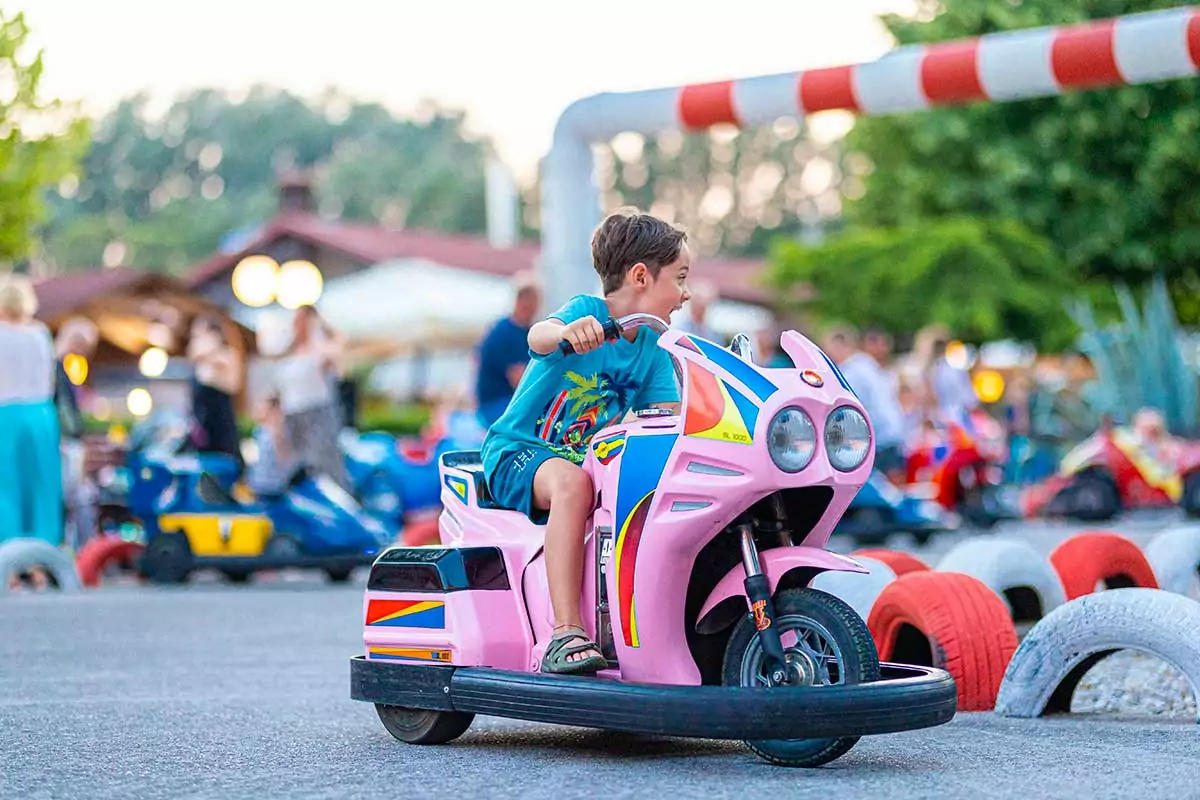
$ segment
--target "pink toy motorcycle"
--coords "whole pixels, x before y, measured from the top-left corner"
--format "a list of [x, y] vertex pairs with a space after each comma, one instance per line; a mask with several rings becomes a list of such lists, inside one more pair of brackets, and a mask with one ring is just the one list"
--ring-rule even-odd
[[954, 681], [944, 670], [880, 662], [866, 623], [844, 601], [808, 586], [824, 570], [867, 572], [857, 561], [824, 549], [830, 534], [872, 469], [873, 447], [870, 422], [842, 375], [818, 347], [794, 331], [783, 334], [781, 345], [796, 367], [768, 369], [754, 365], [747, 337], [739, 336], [728, 350], [640, 313], [607, 323], [610, 340], [640, 324], [651, 325], [674, 360], [683, 400], [679, 416], [651, 408], [595, 434], [583, 466], [593, 478], [597, 496], [586, 539], [582, 605], [587, 631], [600, 645], [610, 667], [591, 677], [548, 675], [538, 670], [554, 627], [542, 550], [544, 531], [519, 512], [498, 507], [490, 500], [478, 452], [453, 452], [442, 455], [441, 546], [388, 548], [372, 565], [363, 605], [365, 654], [351, 658], [351, 698], [373, 703], [386, 730], [399, 740], [415, 744], [445, 743], [465, 733], [476, 714], [660, 735], [742, 740], [766, 761], [787, 766], [819, 766], [847, 753], [862, 736], [935, 726], [951, 720], [957, 708]]

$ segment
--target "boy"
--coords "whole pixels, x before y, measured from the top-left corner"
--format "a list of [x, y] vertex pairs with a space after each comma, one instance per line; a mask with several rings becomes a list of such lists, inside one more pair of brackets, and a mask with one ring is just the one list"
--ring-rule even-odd
[[[596, 500], [591, 478], [581, 467], [594, 432], [621, 420], [631, 409], [658, 405], [678, 412], [679, 396], [669, 355], [656, 345], [657, 334], [643, 325], [614, 342], [603, 342], [602, 322], [634, 313], [651, 313], [665, 321], [689, 299], [686, 282], [692, 258], [684, 232], [652, 216], [625, 208], [608, 216], [595, 231], [592, 242], [593, 265], [602, 279], [604, 299], [578, 294], [553, 315], [533, 325], [528, 335], [531, 360], [507, 409], [490, 429], [481, 449], [489, 490], [500, 505], [525, 513], [534, 523], [546, 525], [545, 557], [556, 630], [542, 661], [542, 672], [590, 674], [608, 666], [597, 644], [586, 637], [580, 612], [584, 528]], [[564, 339], [572, 344], [574, 353], [564, 355], [557, 350]]]

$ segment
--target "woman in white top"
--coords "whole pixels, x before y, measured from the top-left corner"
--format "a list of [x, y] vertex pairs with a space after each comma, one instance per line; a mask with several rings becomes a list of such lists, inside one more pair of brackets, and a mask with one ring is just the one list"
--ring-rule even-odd
[[336, 389], [343, 350], [342, 338], [328, 326], [312, 306], [303, 306], [295, 312], [292, 344], [277, 365], [276, 380], [280, 408], [284, 418], [288, 447], [296, 463], [331, 478], [347, 490], [351, 488], [338, 439], [342, 426], [342, 409]]
[[60, 429], [54, 398], [56, 360], [52, 337], [47, 327], [33, 318], [37, 308], [37, 299], [31, 284], [21, 276], [0, 276], [0, 541], [20, 537], [37, 537], [57, 546], [63, 540], [63, 501], [62, 472], [59, 447]]

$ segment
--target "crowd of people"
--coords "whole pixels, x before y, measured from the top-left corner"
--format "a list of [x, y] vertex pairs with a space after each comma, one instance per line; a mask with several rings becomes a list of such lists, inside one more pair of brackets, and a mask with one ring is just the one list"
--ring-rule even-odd
[[[981, 405], [967, 370], [947, 357], [948, 332], [937, 327], [918, 337], [913, 351], [901, 359], [896, 357], [891, 334], [875, 326], [861, 331], [838, 324], [814, 339], [838, 366], [868, 412], [876, 433], [876, 467], [893, 478], [904, 470], [906, 452], [918, 445], [931, 426], [948, 420], [963, 421]], [[475, 380], [475, 402], [480, 424], [488, 428], [502, 414], [518, 385], [529, 360], [528, 333], [541, 312], [541, 293], [533, 276], [521, 273], [514, 281], [514, 303], [512, 312], [492, 325], [478, 346]], [[721, 344], [728, 344], [728, 337], [711, 327], [709, 311], [720, 295], [713, 284], [703, 280], [691, 282], [687, 304], [671, 320], [672, 327]], [[791, 360], [780, 348], [780, 338], [786, 327], [773, 319], [754, 336], [754, 363], [771, 368], [792, 366]]]

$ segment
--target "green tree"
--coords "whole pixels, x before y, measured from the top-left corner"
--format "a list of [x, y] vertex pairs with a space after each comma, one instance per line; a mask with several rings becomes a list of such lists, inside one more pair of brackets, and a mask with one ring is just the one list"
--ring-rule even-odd
[[[862, 198], [846, 203], [847, 223], [864, 226], [906, 226], [951, 215], [973, 215], [1018, 220], [1052, 243], [1072, 275], [1086, 280], [1143, 284], [1158, 272], [1166, 276], [1179, 303], [1180, 316], [1200, 322], [1200, 283], [1196, 277], [1200, 253], [1200, 101], [1200, 81], [1184, 80], [1071, 94], [1058, 97], [1006, 103], [986, 103], [859, 120], [846, 140], [847, 149], [871, 161]], [[901, 44], [937, 42], [1007, 30], [1068, 23], [1178, 6], [1178, 0], [940, 0], [912, 20], [888, 15], [883, 21]]]
[[59, 101], [41, 99], [38, 93], [44, 67], [43, 54], [40, 50], [30, 58], [26, 52], [29, 30], [22, 13], [9, 17], [0, 10], [0, 84], [6, 88], [0, 99], [0, 261], [21, 262], [33, 253], [37, 227], [47, 213], [44, 195], [46, 188], [71, 175], [87, 144], [87, 125], [83, 119], [71, 118], [70, 109]]
[[948, 325], [960, 338], [977, 343], [1010, 335], [1056, 348], [1070, 343], [1075, 331], [1061, 304], [1072, 287], [1052, 246], [1019, 224], [957, 217], [892, 229], [859, 229], [838, 235], [818, 246], [808, 247], [794, 241], [778, 240], [772, 249], [770, 282], [782, 287], [804, 282], [817, 288], [814, 299], [804, 304], [804, 309], [818, 324], [845, 322], [860, 326], [877, 325], [903, 338], [936, 321]]
[[[121, 256], [120, 263], [156, 270], [179, 271], [213, 253], [227, 233], [260, 223], [276, 212], [275, 187], [279, 171], [297, 168], [313, 170], [317, 177], [316, 192], [320, 213], [355, 220], [459, 232], [479, 232], [485, 229], [484, 164], [489, 145], [466, 134], [462, 114], [429, 106], [418, 119], [400, 119], [379, 104], [365, 103], [332, 91], [309, 102], [287, 92], [259, 86], [240, 99], [212, 89], [197, 90], [177, 99], [163, 115], [151, 115], [146, 95], [128, 97], [96, 123], [93, 141], [85, 163], [85, 178], [54, 196], [54, 212], [46, 233], [46, 248], [59, 268], [89, 268]], [[104, 251], [119, 242], [107, 260]]]

